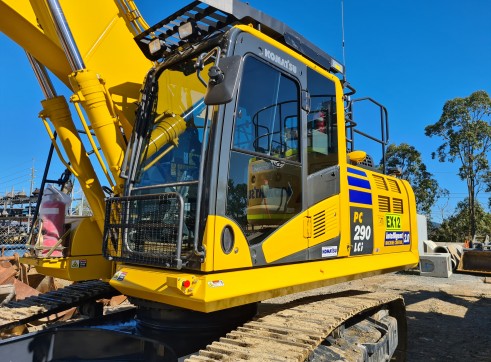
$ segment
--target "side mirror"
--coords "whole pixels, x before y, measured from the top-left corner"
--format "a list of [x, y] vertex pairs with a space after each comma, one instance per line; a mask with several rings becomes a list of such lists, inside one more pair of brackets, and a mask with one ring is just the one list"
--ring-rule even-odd
[[225, 104], [231, 101], [235, 90], [237, 86], [238, 79], [241, 63], [241, 56], [233, 56], [220, 59], [219, 66], [212, 66], [209, 70], [209, 79], [207, 91], [203, 102], [207, 105], [214, 105]]

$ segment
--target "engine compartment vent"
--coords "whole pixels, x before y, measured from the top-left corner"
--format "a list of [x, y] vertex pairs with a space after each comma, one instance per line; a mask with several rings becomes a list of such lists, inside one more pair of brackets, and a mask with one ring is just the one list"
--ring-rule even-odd
[[404, 209], [403, 206], [403, 201], [402, 199], [394, 198], [393, 201], [393, 212], [403, 214]]
[[382, 212], [390, 212], [390, 198], [386, 196], [379, 195], [378, 197], [379, 207], [379, 211]]
[[316, 238], [321, 236], [325, 234], [326, 223], [325, 216], [326, 212], [324, 210], [314, 215], [313, 220], [313, 237]]
[[378, 189], [384, 190], [387, 191], [389, 190], [385, 179], [383, 176], [375, 175], [374, 173], [373, 178]]
[[387, 179], [389, 185], [390, 191], [401, 194], [401, 191], [399, 185], [397, 181], [392, 179]]

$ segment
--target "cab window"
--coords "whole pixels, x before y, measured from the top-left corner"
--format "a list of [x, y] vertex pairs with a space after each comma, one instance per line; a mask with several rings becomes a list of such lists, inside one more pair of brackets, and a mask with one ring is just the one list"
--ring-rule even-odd
[[328, 167], [338, 164], [338, 152], [337, 121], [335, 87], [334, 82], [326, 78], [312, 69], [308, 68], [307, 73], [307, 84], [311, 99], [311, 110], [308, 115], [307, 120], [307, 126], [308, 130], [307, 139], [308, 161], [308, 173], [311, 174]]

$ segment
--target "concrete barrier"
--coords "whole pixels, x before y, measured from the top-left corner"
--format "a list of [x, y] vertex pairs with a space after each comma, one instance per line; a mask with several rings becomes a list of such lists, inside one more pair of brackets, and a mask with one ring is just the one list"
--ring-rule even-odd
[[423, 276], [446, 278], [450, 277], [452, 274], [452, 265], [451, 254], [447, 253], [433, 253], [431, 254], [426, 254], [420, 255], [420, 275]]

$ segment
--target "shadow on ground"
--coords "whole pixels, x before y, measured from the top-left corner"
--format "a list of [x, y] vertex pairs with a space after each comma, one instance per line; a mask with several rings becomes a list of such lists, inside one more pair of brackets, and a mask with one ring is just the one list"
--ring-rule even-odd
[[[403, 293], [407, 309], [408, 329], [408, 362], [433, 361], [491, 361], [491, 299], [485, 298], [467, 298], [448, 294], [444, 292], [421, 291]], [[458, 309], [462, 311], [462, 307], [466, 309], [463, 316], [451, 312]], [[418, 303], [430, 303], [429, 308], [418, 308]], [[438, 306], [440, 300], [444, 302], [445, 310]]]

